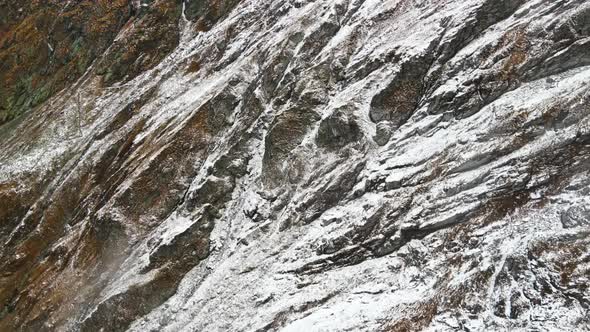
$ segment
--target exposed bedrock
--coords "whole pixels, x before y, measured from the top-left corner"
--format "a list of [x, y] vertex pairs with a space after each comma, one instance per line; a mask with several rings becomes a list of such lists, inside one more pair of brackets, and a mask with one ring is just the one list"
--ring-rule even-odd
[[580, 331], [590, 329], [590, 240], [590, 4], [583, 0], [366, 1], [362, 0], [142, 1], [0, 2], [0, 198], [0, 331], [428, 331], [553, 330]]

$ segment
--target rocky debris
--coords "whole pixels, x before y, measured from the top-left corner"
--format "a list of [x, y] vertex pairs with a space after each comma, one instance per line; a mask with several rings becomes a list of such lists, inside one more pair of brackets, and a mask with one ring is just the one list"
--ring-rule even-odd
[[564, 228], [569, 228], [583, 226], [590, 226], [590, 210], [584, 207], [571, 207], [565, 211], [561, 215], [561, 222]]
[[377, 122], [375, 135], [373, 138], [376, 143], [381, 146], [386, 145], [391, 137], [394, 131], [393, 124], [388, 121], [382, 121], [378, 123]]
[[[8, 76], [0, 96], [12, 95], [0, 133], [0, 330], [15, 331], [210, 331], [311, 331], [586, 330], [590, 328], [589, 258], [590, 72], [587, 51], [590, 7], [584, 0], [339, 1], [177, 1], [173, 0], [51, 3], [22, 3], [22, 8], [0, 0], [0, 56], [8, 56], [1, 73], [37, 83], [23, 89]], [[45, 53], [66, 55], [62, 63]], [[36, 89], [52, 83], [48, 93]], [[88, 29], [101, 31], [93, 40]], [[27, 64], [38, 51], [38, 63]]]
[[340, 149], [348, 144], [357, 142], [361, 140], [362, 133], [357, 120], [351, 112], [344, 109], [337, 109], [325, 119], [320, 122], [316, 139], [319, 146], [334, 150]]

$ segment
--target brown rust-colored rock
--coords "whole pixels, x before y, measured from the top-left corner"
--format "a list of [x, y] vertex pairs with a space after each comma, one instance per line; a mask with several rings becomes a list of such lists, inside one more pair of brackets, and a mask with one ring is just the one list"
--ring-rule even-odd
[[102, 1], [79, 0], [70, 2], [52, 1], [37, 2], [21, 1], [14, 3], [0, 2], [0, 9], [6, 17], [2, 17], [2, 25], [0, 29], [0, 79], [3, 83], [0, 87], [0, 124], [10, 120], [27, 110], [38, 105], [63, 88], [74, 82], [83, 75], [94, 59], [100, 56], [112, 42], [119, 31], [132, 15], [132, 8], [128, 0]]

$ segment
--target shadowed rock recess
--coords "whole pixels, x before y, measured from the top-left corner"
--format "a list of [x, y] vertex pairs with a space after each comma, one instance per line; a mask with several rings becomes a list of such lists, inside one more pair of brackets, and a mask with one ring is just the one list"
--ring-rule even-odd
[[272, 0], [0, 1], [0, 331], [590, 331], [590, 2], [583, 0]]

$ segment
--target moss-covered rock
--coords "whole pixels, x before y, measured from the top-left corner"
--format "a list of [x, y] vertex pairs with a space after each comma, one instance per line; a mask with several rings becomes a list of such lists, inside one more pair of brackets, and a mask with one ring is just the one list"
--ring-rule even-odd
[[[0, 125], [13, 119], [25, 111], [41, 104], [54, 94], [80, 78], [98, 58], [96, 74], [103, 76], [105, 85], [111, 85], [116, 82], [129, 80], [156, 65], [179, 44], [179, 28], [178, 21], [182, 14], [183, 2], [179, 0], [144, 0], [140, 1], [120, 0], [30, 1], [16, 1], [0, 0], [0, 88]], [[197, 30], [208, 30], [237, 4], [240, 0], [188, 0], [184, 6], [186, 17], [196, 22]]]
[[72, 83], [83, 75], [92, 62], [106, 50], [124, 25], [133, 16], [133, 8], [128, 0], [100, 1], [80, 0], [65, 3], [61, 1], [19, 1], [15, 2], [5, 1], [0, 2], [0, 76], [0, 120], [0, 124], [9, 121], [23, 112], [42, 103], [52, 95]]

